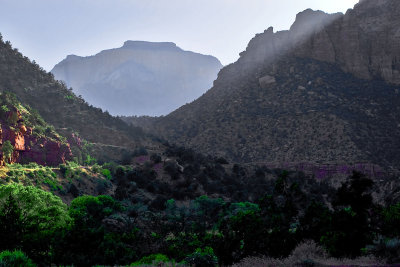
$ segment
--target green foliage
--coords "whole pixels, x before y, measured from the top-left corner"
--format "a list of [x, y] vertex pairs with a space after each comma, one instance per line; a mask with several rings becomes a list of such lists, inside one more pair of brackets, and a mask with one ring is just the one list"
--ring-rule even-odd
[[8, 112], [9, 110], [8, 106], [6, 105], [2, 105], [1, 107], [1, 111], [4, 112]]
[[253, 253], [262, 252], [259, 250], [264, 250], [264, 246], [260, 246], [260, 241], [263, 237], [265, 228], [261, 215], [259, 206], [256, 204], [245, 202], [235, 203], [230, 205], [228, 215], [220, 222], [218, 230], [220, 231], [223, 236], [222, 243], [218, 245], [217, 256], [225, 263], [231, 264], [231, 263], [249, 255]]
[[323, 236], [331, 229], [332, 225], [332, 218], [333, 214], [323, 203], [312, 202], [307, 208], [304, 214], [300, 220], [301, 227], [300, 228], [300, 235], [304, 238], [313, 239], [314, 241], [319, 242], [322, 236]]
[[232, 203], [229, 208], [230, 213], [235, 216], [238, 215], [255, 213], [260, 212], [260, 208], [258, 204], [247, 202], [240, 202], [238, 203]]
[[99, 219], [110, 215], [118, 211], [122, 210], [121, 204], [116, 201], [110, 196], [101, 195], [96, 197], [92, 196], [84, 196], [76, 198], [72, 201], [70, 205], [69, 212], [70, 216], [75, 220], [75, 224], [81, 224], [82, 226], [89, 227], [99, 225]]
[[193, 253], [187, 256], [184, 261], [192, 266], [193, 265], [197, 266], [198, 267], [206, 267], [217, 266], [218, 262], [218, 258], [216, 257], [212, 248], [210, 247], [206, 247], [203, 249], [199, 248]]
[[81, 166], [77, 163], [72, 161], [69, 161], [65, 164], [60, 164], [59, 166], [61, 174], [62, 172], [63, 177], [71, 181], [73, 180], [71, 179], [78, 179], [82, 178], [82, 170]]
[[87, 153], [86, 158], [84, 162], [85, 165], [89, 166], [93, 165], [97, 162], [96, 158], [92, 157], [88, 154]]
[[17, 267], [21, 266], [26, 267], [34, 267], [36, 266], [22, 251], [18, 250], [11, 251], [5, 250], [7, 251], [2, 251], [0, 254], [0, 267], [9, 267], [13, 266]]
[[[64, 239], [58, 246], [55, 253], [59, 261], [69, 264], [88, 266], [99, 264], [113, 265], [118, 263], [125, 264], [136, 257], [136, 253], [132, 245], [137, 236], [137, 228], [135, 228], [130, 220], [121, 214], [124, 209], [121, 204], [110, 196], [101, 195], [96, 197], [92, 196], [82, 196], [74, 199], [70, 204], [69, 213], [74, 223]], [[104, 221], [108, 221], [113, 225], [123, 225], [123, 230], [116, 230], [110, 229], [104, 225]]]
[[166, 254], [175, 259], [180, 260], [184, 259], [187, 255], [194, 251], [198, 247], [203, 245], [202, 236], [199, 234], [188, 231], [188, 232], [181, 231], [173, 235], [166, 236], [167, 253]]
[[332, 218], [331, 228], [321, 237], [320, 241], [331, 255], [338, 257], [348, 256], [353, 257], [361, 255], [362, 249], [373, 241], [373, 234], [369, 217], [369, 213], [374, 207], [370, 190], [374, 182], [358, 172], [353, 172], [352, 176], [336, 191], [336, 198], [333, 202], [335, 209]]
[[3, 143], [2, 147], [2, 151], [4, 156], [8, 161], [9, 162], [11, 161], [11, 157], [12, 157], [14, 151], [14, 147], [9, 140], [7, 140]]
[[383, 231], [385, 235], [392, 237], [399, 237], [400, 235], [400, 202], [394, 205], [391, 205], [383, 210]]
[[39, 165], [34, 163], [23, 165], [15, 163], [7, 166], [9, 170], [7, 173], [7, 178], [8, 178], [16, 183], [21, 183], [25, 185], [35, 185], [37, 188], [44, 184], [48, 186], [52, 191], [59, 191], [59, 192], [63, 190], [63, 188], [57, 179], [57, 175], [52, 168]]
[[52, 239], [57, 233], [61, 233], [69, 224], [71, 220], [67, 212], [67, 206], [62, 202], [60, 198], [50, 193], [34, 187], [15, 184], [0, 186], [0, 250], [21, 249], [30, 255], [33, 259], [44, 258], [48, 257], [48, 251], [53, 241]]
[[166, 255], [162, 254], [153, 254], [144, 257], [137, 261], [129, 265], [132, 266], [150, 265], [158, 265], [162, 263], [166, 263], [170, 262], [170, 260]]
[[[187, 264], [196, 264], [196, 266], [214, 266], [218, 263], [225, 266], [257, 254], [277, 258], [286, 257], [298, 243], [311, 238], [322, 245], [333, 255], [358, 255], [361, 251], [396, 260], [398, 256], [399, 243], [397, 234], [400, 204], [391, 205], [383, 209], [376, 207], [369, 201], [370, 183], [361, 176], [353, 175], [336, 192], [333, 188], [326, 200], [334, 196], [333, 209], [328, 208], [324, 201], [314, 195], [302, 193], [303, 184], [293, 178], [293, 172], [285, 178], [278, 177], [280, 185], [274, 188], [272, 181], [269, 193], [255, 202], [225, 200], [206, 196], [181, 201], [168, 198], [159, 191], [153, 175], [140, 169], [119, 166], [115, 164], [94, 165], [90, 167], [82, 167], [72, 161], [59, 166], [62, 174], [70, 180], [74, 171], [93, 172], [99, 180], [111, 183], [103, 177], [110, 177], [124, 188], [128, 187], [127, 194], [132, 194], [135, 198], [114, 198], [110, 196], [82, 196], [73, 200], [66, 214], [70, 219], [68, 223], [58, 231], [39, 231], [35, 226], [25, 227], [27, 222], [21, 219], [25, 214], [13, 195], [0, 203], [0, 249], [20, 249], [26, 252], [28, 256], [40, 265], [72, 265], [76, 266], [109, 265], [142, 265], [168, 263], [185, 260]], [[9, 166], [9, 176], [24, 183], [27, 176], [33, 181], [42, 180], [55, 176], [54, 169], [32, 164], [26, 165], [14, 164]], [[144, 194], [149, 182], [155, 184], [156, 189], [153, 195], [161, 205], [154, 209], [154, 200]], [[371, 245], [373, 239], [378, 233], [385, 234], [380, 240]], [[137, 194], [131, 192], [130, 183], [140, 188]], [[243, 169], [237, 165], [235, 175], [242, 175]], [[191, 153], [187, 153], [185, 157], [188, 162], [192, 161]], [[354, 194], [366, 201], [362, 203], [350, 194]], [[31, 233], [43, 232], [40, 236]], [[375, 216], [379, 221], [376, 225]]]
[[112, 178], [112, 176], [110, 170], [106, 169], [102, 169], [101, 174], [102, 172], [102, 176], [103, 175], [109, 180], [113, 179]]
[[[15, 110], [19, 111], [21, 115], [25, 126], [33, 128], [33, 134], [39, 137], [45, 137], [52, 140], [59, 141], [65, 144], [67, 139], [57, 133], [52, 125], [47, 124], [39, 114], [38, 112], [32, 109], [27, 105], [23, 105], [18, 101], [16, 96], [12, 93], [8, 92], [4, 92], [0, 94], [0, 117], [8, 122], [10, 129], [14, 129], [14, 131], [18, 131], [18, 128], [16, 128], [19, 118], [18, 114]], [[23, 90], [27, 93], [29, 91]]]

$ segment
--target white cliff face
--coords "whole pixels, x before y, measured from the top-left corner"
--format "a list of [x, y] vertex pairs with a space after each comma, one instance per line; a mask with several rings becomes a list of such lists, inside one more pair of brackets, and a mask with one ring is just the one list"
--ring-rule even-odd
[[121, 48], [106, 50], [101, 52], [94, 56], [88, 57], [69, 56], [54, 67], [52, 71], [56, 79], [65, 81], [68, 86], [72, 87], [76, 95], [82, 95], [84, 99], [92, 105], [100, 107], [114, 115], [165, 115], [179, 107], [198, 98], [210, 88], [217, 77], [218, 72], [222, 67], [221, 63], [216, 58], [182, 50], [173, 43], [156, 43], [136, 41], [127, 41]]

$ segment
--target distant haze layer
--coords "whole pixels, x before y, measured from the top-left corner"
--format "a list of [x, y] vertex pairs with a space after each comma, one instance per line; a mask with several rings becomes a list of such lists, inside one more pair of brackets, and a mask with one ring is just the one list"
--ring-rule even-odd
[[244, 50], [248, 42], [256, 33], [261, 32], [269, 26], [273, 26], [275, 30], [283, 30], [289, 28], [297, 13], [308, 8], [316, 10], [322, 10], [329, 13], [344, 12], [355, 5], [359, 0], [204, 0], [199, 1], [189, 0], [145, 0], [42, 0], [38, 1], [26, 0], [0, 0], [0, 31], [3, 35], [5, 40], [10, 40], [15, 47], [48, 71], [68, 54], [74, 54], [88, 56], [108, 47], [117, 47], [126, 40], [144, 40], [158, 42], [167, 40], [175, 42], [179, 46], [192, 51], [216, 56], [225, 65], [237, 60], [240, 52]]
[[105, 50], [93, 56], [87, 57], [82, 57], [71, 55], [55, 66], [52, 71], [56, 79], [64, 81], [77, 95], [81, 95], [88, 103], [107, 111], [113, 115], [145, 115], [156, 116], [165, 115], [181, 106], [194, 100], [211, 88], [222, 66], [217, 58], [183, 50], [172, 43], [165, 42], [158, 43], [139, 41], [126, 41], [121, 48]]

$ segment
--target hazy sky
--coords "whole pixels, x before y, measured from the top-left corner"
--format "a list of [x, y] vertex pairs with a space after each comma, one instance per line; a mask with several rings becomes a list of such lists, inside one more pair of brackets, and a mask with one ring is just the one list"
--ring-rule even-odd
[[270, 26], [277, 30], [288, 29], [293, 22], [297, 13], [307, 8], [318, 9], [331, 13], [336, 12], [344, 12], [355, 5], [359, 0], [0, 0], [0, 32], [5, 40], [9, 40], [25, 55], [34, 60], [48, 71], [69, 54], [84, 56], [92, 55], [104, 49], [120, 47], [127, 40], [164, 41], [174, 42], [183, 49], [217, 56], [224, 65], [235, 62], [239, 53], [245, 49], [249, 41], [257, 33], [262, 32]]

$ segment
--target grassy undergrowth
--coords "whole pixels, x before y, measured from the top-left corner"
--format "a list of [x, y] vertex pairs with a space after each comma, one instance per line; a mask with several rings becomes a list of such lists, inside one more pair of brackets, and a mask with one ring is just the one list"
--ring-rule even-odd
[[61, 195], [66, 193], [68, 185], [86, 178], [95, 178], [102, 180], [108, 181], [112, 178], [110, 172], [108, 169], [98, 165], [88, 166], [82, 166], [74, 162], [68, 162], [57, 167], [42, 166], [36, 163], [22, 164], [14, 163], [16, 164], [8, 164], [0, 169], [0, 184], [4, 185], [14, 183], [22, 184], [26, 186], [33, 186], [54, 192], [60, 193]]

